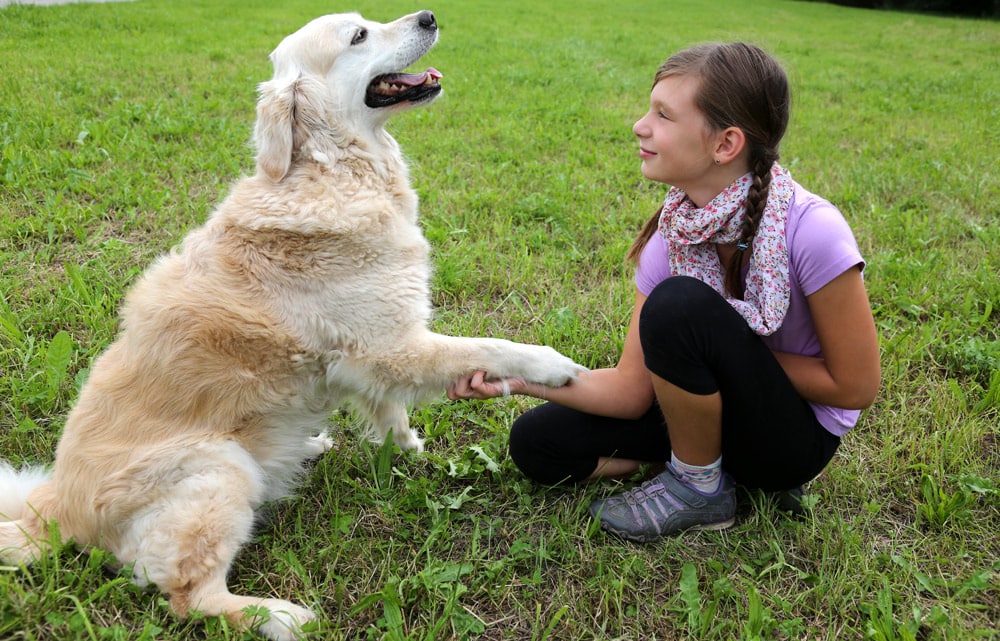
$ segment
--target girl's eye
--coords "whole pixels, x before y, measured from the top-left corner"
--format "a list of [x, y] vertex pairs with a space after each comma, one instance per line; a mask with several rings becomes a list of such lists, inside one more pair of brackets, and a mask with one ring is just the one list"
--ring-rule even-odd
[[365, 41], [368, 34], [367, 30], [362, 28], [356, 33], [351, 42], [351, 45], [357, 45]]
[[665, 114], [661, 111], [662, 112], [658, 112], [658, 114], [659, 118], [667, 120], [670, 120], [670, 118]]

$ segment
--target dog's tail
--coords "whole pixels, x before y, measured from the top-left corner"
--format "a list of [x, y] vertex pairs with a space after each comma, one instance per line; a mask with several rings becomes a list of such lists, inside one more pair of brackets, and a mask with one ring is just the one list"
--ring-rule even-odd
[[20, 519], [26, 507], [28, 495], [36, 488], [46, 482], [50, 476], [50, 472], [40, 467], [28, 467], [18, 470], [6, 462], [0, 461], [0, 522], [13, 521]]
[[50, 473], [41, 467], [30, 467], [17, 470], [7, 463], [0, 460], [0, 558], [10, 562], [30, 562], [38, 553], [46, 535], [42, 522], [27, 503], [28, 496], [37, 488], [49, 481]]

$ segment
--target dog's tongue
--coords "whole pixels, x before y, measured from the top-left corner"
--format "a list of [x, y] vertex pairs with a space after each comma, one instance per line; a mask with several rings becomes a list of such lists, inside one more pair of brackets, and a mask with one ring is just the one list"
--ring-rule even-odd
[[424, 73], [416, 74], [401, 74], [392, 76], [390, 81], [394, 84], [401, 84], [407, 86], [418, 86], [432, 83], [442, 78], [442, 74], [437, 69], [430, 67]]
[[433, 98], [434, 94], [440, 90], [439, 80], [442, 76], [441, 72], [432, 67], [422, 73], [412, 74], [403, 73], [383, 75], [373, 80], [366, 91], [365, 104], [372, 108], [388, 107], [404, 101], [418, 102]]

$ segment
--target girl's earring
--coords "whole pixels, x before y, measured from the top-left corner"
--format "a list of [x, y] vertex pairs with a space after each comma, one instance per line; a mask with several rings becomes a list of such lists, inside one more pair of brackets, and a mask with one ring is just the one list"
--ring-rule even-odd
[[720, 159], [716, 158], [714, 161], [716, 165], [719, 165], [721, 163]]

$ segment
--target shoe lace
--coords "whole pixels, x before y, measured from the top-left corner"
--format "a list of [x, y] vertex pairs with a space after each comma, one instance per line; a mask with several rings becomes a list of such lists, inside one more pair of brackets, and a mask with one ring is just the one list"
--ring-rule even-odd
[[627, 503], [631, 505], [637, 505], [654, 498], [664, 492], [666, 488], [656, 477], [648, 480], [624, 493], [624, 497]]
[[[638, 486], [624, 493], [624, 497], [627, 503], [631, 505], [636, 505], [656, 498], [668, 492], [667, 488], [662, 484], [658, 476], [644, 482]], [[666, 472], [672, 475], [683, 484], [687, 484], [688, 478], [683, 474], [676, 471], [672, 466], [668, 464]]]

